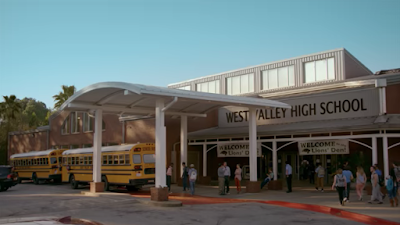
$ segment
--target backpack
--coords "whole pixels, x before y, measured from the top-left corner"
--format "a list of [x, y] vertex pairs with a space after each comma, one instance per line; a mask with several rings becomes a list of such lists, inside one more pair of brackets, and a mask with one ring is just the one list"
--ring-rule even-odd
[[345, 187], [346, 185], [345, 178], [343, 174], [337, 174], [336, 177], [336, 187]]
[[321, 168], [318, 170], [318, 176], [324, 176], [325, 174], [325, 169], [323, 167], [319, 167]]
[[392, 176], [391, 178], [387, 180], [387, 183], [386, 188], [389, 192], [393, 190], [394, 185]]
[[196, 180], [197, 176], [197, 174], [196, 170], [192, 170], [190, 173], [190, 180]]

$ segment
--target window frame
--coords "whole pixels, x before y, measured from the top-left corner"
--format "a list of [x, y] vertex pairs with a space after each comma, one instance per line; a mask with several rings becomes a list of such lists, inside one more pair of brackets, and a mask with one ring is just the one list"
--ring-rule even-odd
[[[70, 133], [73, 134], [79, 134], [80, 132], [80, 125], [79, 120], [80, 122], [80, 116], [79, 118], [78, 112], [71, 112], [69, 116], [70, 116]], [[75, 130], [72, 129], [75, 128]]]
[[68, 135], [70, 130], [69, 128], [70, 124], [70, 116], [68, 115], [65, 120], [64, 120], [62, 125], [61, 128], [61, 135]]
[[[260, 85], [260, 91], [265, 91], [283, 88], [295, 87], [296, 85], [296, 77], [295, 66], [294, 64], [286, 66], [271, 68], [272, 69], [261, 70], [260, 76], [261, 80]], [[287, 82], [287, 86], [280, 86], [280, 78], [281, 76], [279, 72], [279, 71], [283, 69], [286, 68]], [[272, 70], [276, 70], [276, 77], [277, 87], [270, 88], [269, 86], [270, 82], [269, 83], [270, 77], [270, 72], [274, 71]], [[292, 68], [293, 76], [293, 83], [294, 84], [290, 85], [291, 78], [290, 80], [290, 74]], [[265, 82], [266, 83], [268, 87], [266, 89], [264, 86]]]
[[[335, 57], [329, 57], [327, 58], [316, 60], [305, 62], [303, 62], [303, 73], [304, 71], [303, 78], [303, 84], [310, 84], [317, 83], [321, 82], [332, 81], [336, 80], [336, 61]], [[326, 79], [321, 80], [317, 80], [317, 62], [323, 62], [321, 61], [325, 61], [326, 65]], [[312, 63], [313, 65], [314, 77], [313, 81], [307, 82], [306, 78], [307, 76], [307, 65], [311, 64]], [[333, 60], [333, 78], [329, 78], [330, 72], [329, 60]]]
[[[204, 82], [196, 83], [196, 90], [197, 92], [210, 93], [219, 94], [221, 93], [220, 86], [221, 88], [221, 83], [219, 79], [215, 79], [217, 80], [208, 81]], [[210, 84], [213, 83], [214, 83], [214, 92], [210, 92]], [[207, 85], [207, 91], [203, 91], [201, 90], [203, 85]]]
[[[228, 77], [225, 78], [226, 85], [225, 92], [226, 95], [241, 95], [245, 94], [254, 93], [255, 91], [255, 74], [254, 72], [252, 73], [248, 73], [234, 76]], [[241, 82], [243, 76], [248, 76], [247, 79], [248, 84], [247, 87], [248, 91], [247, 92], [243, 92], [241, 91], [242, 87]], [[235, 87], [239, 88], [239, 93], [233, 92], [233, 88], [231, 87], [235, 86], [234, 83], [234, 79], [238, 79], [239, 81], [239, 85]], [[252, 77], [252, 79], [249, 78]], [[252, 82], [249, 81], [253, 80], [252, 81]]]

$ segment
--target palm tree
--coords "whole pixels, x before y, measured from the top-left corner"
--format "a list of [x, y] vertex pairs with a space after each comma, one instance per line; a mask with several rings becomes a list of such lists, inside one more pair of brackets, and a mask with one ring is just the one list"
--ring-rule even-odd
[[20, 103], [17, 100], [16, 102], [17, 99], [15, 95], [11, 95], [9, 96], [3, 96], [3, 99], [4, 101], [0, 103], [0, 118], [5, 121], [9, 121], [14, 119], [16, 118], [16, 114], [20, 112], [21, 108], [22, 108]]
[[55, 101], [54, 109], [55, 108], [57, 109], [60, 108], [63, 103], [76, 92], [74, 91], [76, 90], [74, 85], [70, 86], [64, 85], [62, 85], [62, 91], [60, 91], [58, 95], [54, 95], [53, 97]]

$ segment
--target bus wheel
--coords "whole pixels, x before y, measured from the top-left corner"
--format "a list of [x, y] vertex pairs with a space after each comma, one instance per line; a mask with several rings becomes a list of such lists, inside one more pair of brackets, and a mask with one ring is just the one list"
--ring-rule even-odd
[[106, 176], [102, 176], [102, 181], [104, 184], [104, 191], [109, 191], [109, 184], [107, 179]]
[[75, 179], [74, 175], [71, 175], [70, 178], [70, 182], [71, 186], [73, 189], [77, 189], [78, 187], [78, 183]]
[[39, 183], [39, 178], [38, 180], [37, 176], [35, 172], [32, 176], [33, 183], [36, 185], [40, 184]]
[[17, 179], [18, 184], [21, 184], [22, 183], [22, 179], [20, 178], [18, 173], [16, 174], [18, 178]]
[[126, 189], [129, 191], [137, 191], [140, 189], [138, 187], [132, 186], [126, 186]]

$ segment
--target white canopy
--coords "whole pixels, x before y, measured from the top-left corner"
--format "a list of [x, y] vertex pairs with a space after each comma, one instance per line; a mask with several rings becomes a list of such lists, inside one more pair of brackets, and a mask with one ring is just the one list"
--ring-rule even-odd
[[276, 101], [258, 98], [249, 97], [233, 96], [175, 89], [119, 82], [105, 82], [91, 85], [84, 88], [77, 92], [66, 101], [60, 108], [60, 110], [68, 110], [72, 111], [101, 109], [105, 113], [113, 113], [141, 115], [145, 115], [154, 114], [154, 110], [157, 100], [163, 99], [166, 104], [164, 111], [168, 115], [181, 115], [205, 117], [207, 112], [223, 106], [239, 106], [253, 108], [271, 108], [275, 107], [284, 108], [291, 108], [287, 104]]

